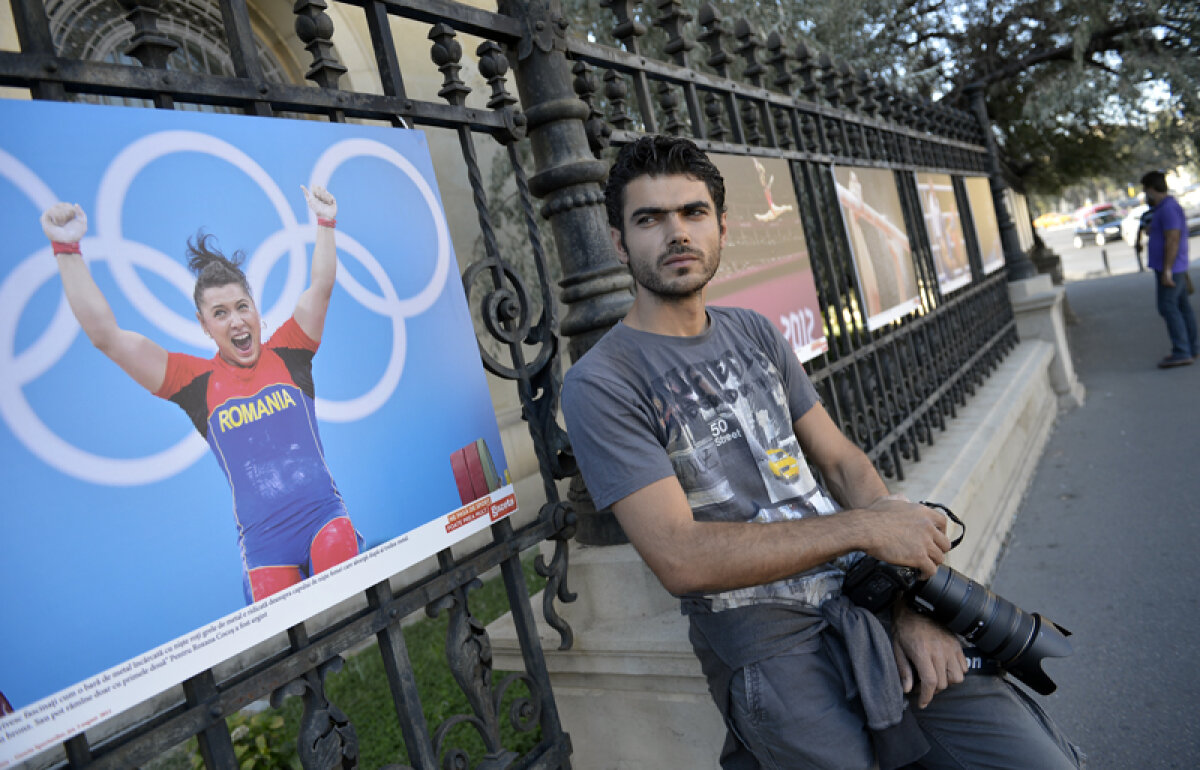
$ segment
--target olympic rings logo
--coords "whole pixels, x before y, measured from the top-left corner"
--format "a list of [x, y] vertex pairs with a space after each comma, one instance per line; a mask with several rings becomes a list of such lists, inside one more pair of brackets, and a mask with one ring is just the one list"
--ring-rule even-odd
[[[202, 153], [230, 164], [260, 186], [280, 218], [280, 228], [250, 252], [244, 267], [252, 292], [259, 297], [273, 267], [286, 256], [287, 274], [279, 299], [261, 315], [271, 328], [276, 328], [289, 318], [308, 278], [307, 244], [315, 242], [316, 222], [310, 210], [308, 222], [300, 223], [274, 180], [251, 158], [235, 146], [207, 134], [180, 130], [150, 134], [130, 144], [113, 159], [100, 182], [92, 227], [96, 231], [80, 243], [88, 262], [106, 262], [121, 292], [144, 317], [172, 338], [197, 348], [208, 344], [196, 319], [179, 315], [156, 298], [139, 276], [136, 267], [154, 273], [190, 298], [195, 280], [183, 264], [122, 234], [122, 205], [131, 184], [149, 163], [172, 153]], [[31, 453], [60, 472], [90, 483], [114, 486], [141, 485], [167, 479], [186, 469], [207, 452], [206, 442], [189, 426], [187, 436], [167, 449], [139, 458], [106, 457], [80, 449], [57, 435], [40, 419], [23, 390], [61, 360], [81, 330], [63, 296], [44, 332], [18, 355], [15, 349], [18, 323], [35, 293], [59, 274], [48, 244], [16, 265], [0, 284], [0, 418]], [[363, 245], [341, 230], [337, 235], [339, 258], [347, 253], [357, 261], [380, 289], [372, 292], [340, 265], [336, 283], [368, 310], [390, 319], [393, 333], [389, 360], [379, 380], [359, 396], [344, 401], [317, 399], [317, 417], [334, 422], [353, 422], [369, 416], [387, 402], [400, 381], [406, 356], [405, 320], [425, 312], [441, 296], [452, 262], [448, 226], [437, 196], [417, 167], [393, 148], [369, 139], [347, 139], [328, 148], [315, 163], [307, 186], [326, 186], [339, 166], [352, 158], [373, 158], [398, 168], [416, 187], [429, 210], [437, 235], [436, 262], [429, 282], [413, 296], [401, 299], [379, 261]], [[0, 176], [9, 181], [42, 212], [60, 199], [33, 171], [0, 148]]]

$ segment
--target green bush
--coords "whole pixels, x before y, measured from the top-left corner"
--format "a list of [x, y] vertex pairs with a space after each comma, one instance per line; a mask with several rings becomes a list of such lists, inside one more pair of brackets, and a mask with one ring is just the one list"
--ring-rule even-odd
[[[268, 711], [251, 714], [240, 712], [231, 716], [227, 721], [239, 768], [243, 770], [279, 770], [283, 768], [299, 767], [295, 737], [288, 735], [286, 720], [280, 714]], [[204, 767], [196, 739], [192, 738], [188, 743], [192, 770], [199, 770]]]

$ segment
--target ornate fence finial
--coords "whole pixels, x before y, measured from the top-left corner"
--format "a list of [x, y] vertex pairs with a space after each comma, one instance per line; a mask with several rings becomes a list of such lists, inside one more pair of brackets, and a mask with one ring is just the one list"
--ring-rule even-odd
[[687, 52], [693, 49], [696, 43], [687, 39], [684, 33], [685, 25], [692, 20], [693, 16], [684, 9], [680, 0], [656, 0], [656, 5], [661, 15], [653, 21], [654, 25], [664, 30], [667, 36], [664, 52], [671, 56], [675, 64], [684, 67], [688, 66], [687, 57]]
[[762, 40], [746, 19], [739, 19], [735, 24], [734, 34], [738, 41], [738, 46], [734, 51], [743, 57], [745, 64], [743, 75], [746, 80], [756, 87], [760, 87], [765, 68], [758, 60], [758, 52], [763, 46]]
[[879, 105], [875, 97], [879, 89], [877, 79], [872, 76], [865, 70], [858, 70], [858, 91], [862, 99], [861, 112], [869, 117], [877, 118]]
[[917, 97], [916, 110], [919, 121], [919, 127], [924, 131], [928, 133], [936, 133], [938, 126], [938, 122], [936, 113], [934, 109], [932, 100], [924, 95]]
[[969, 115], [963, 111], [956, 108], [950, 108], [951, 112], [956, 116], [956, 125], [958, 129], [958, 138], [964, 142], [974, 142], [979, 140], [974, 131], [976, 127]]
[[895, 122], [895, 116], [894, 112], [895, 104], [895, 91], [892, 86], [885, 82], [881, 82], [876, 89], [875, 99], [877, 106], [877, 116], [882, 120], [890, 122]]
[[337, 89], [340, 78], [347, 70], [336, 58], [332, 41], [334, 29], [332, 20], [325, 12], [327, 5], [323, 0], [296, 0], [293, 11], [296, 16], [295, 31], [313, 58], [313, 63], [305, 77], [324, 88]]
[[716, 94], [710, 92], [705, 95], [704, 111], [708, 122], [708, 136], [715, 140], [724, 141], [730, 132], [726, 127], [723, 118], [723, 111], [722, 99]]
[[[661, 14], [653, 23], [665, 31], [667, 38], [664, 49], [675, 65], [684, 68], [690, 68], [687, 53], [695, 47], [695, 43], [687, 38], [684, 31], [686, 25], [694, 17], [684, 9], [680, 0], [656, 0], [656, 5]], [[698, 138], [705, 138], [706, 133], [698, 91], [693, 83], [684, 83], [681, 88], [684, 103], [695, 133]], [[676, 125], [678, 118], [668, 113], [666, 130], [674, 135], [681, 135], [687, 131], [687, 124], [680, 122]]]
[[721, 78], [729, 78], [729, 67], [733, 60], [731, 54], [724, 48], [723, 39], [728, 34], [727, 23], [714, 5], [710, 3], [706, 3], [700, 7], [698, 21], [704, 31], [698, 35], [698, 39], [710, 50], [706, 62], [716, 73]]
[[479, 72], [487, 81], [492, 92], [487, 102], [488, 109], [501, 109], [517, 104], [517, 98], [508, 92], [505, 79], [509, 66], [507, 58], [504, 54], [502, 48], [498, 43], [488, 40], [480, 44], [475, 51], [479, 61]]
[[[745, 19], [739, 19], [735, 24], [734, 34], [739, 44], [734, 51], [746, 61], [742, 76], [753, 86], [761, 87], [765, 68], [758, 60], [758, 52], [764, 45], [756, 32]], [[751, 100], [742, 100], [740, 114], [744, 129], [746, 142], [750, 144], [759, 144], [761, 140], [759, 129], [760, 114], [758, 104]]]
[[774, 31], [768, 35], [766, 46], [769, 53], [767, 62], [775, 71], [775, 76], [771, 81], [774, 86], [784, 93], [790, 95], [795, 80], [790, 67], [791, 55], [785, 48], [782, 37], [778, 32]]
[[573, 86], [575, 92], [588, 108], [588, 117], [585, 124], [590, 150], [599, 157], [600, 152], [608, 146], [612, 132], [612, 128], [604, 119], [603, 115], [595, 105], [595, 93], [597, 89], [592, 67], [583, 61], [579, 61], [574, 64], [572, 71], [575, 76]]
[[952, 127], [953, 137], [960, 140], [966, 140], [966, 136], [965, 127], [962, 120], [962, 115], [960, 111], [954, 108], [939, 102], [939, 104], [944, 111], [950, 124]]
[[624, 46], [629, 53], [638, 54], [640, 46], [637, 40], [648, 32], [646, 26], [635, 20], [632, 10], [633, 0], [600, 0], [599, 5], [610, 9], [618, 21], [611, 31], [612, 36]]
[[145, 68], [166, 69], [167, 59], [179, 46], [176, 42], [166, 37], [159, 32], [157, 25], [158, 19], [164, 0], [117, 0], [122, 8], [126, 10], [125, 18], [134, 26], [134, 33], [123, 53], [137, 59]]
[[506, 75], [509, 68], [508, 60], [499, 44], [491, 40], [482, 42], [476, 49], [480, 74], [487, 80], [492, 92], [487, 102], [488, 108], [502, 112], [505, 119], [505, 130], [503, 135], [497, 137], [501, 143], [506, 144], [525, 138], [526, 118], [516, 106], [518, 100], [507, 89]]
[[457, 106], [463, 106], [471, 89], [458, 77], [461, 67], [462, 48], [456, 37], [455, 30], [443, 22], [432, 27], [427, 37], [434, 42], [430, 52], [431, 58], [442, 73], [444, 81], [438, 95], [451, 104]]
[[856, 112], [861, 104], [861, 100], [858, 90], [858, 80], [856, 71], [843, 59], [839, 59], [837, 67], [841, 85], [842, 95], [842, 106]]
[[632, 117], [628, 114], [626, 101], [628, 94], [628, 87], [623, 75], [615, 70], [610, 69], [605, 71], [604, 77], [605, 83], [605, 96], [608, 101], [610, 113], [609, 123], [619, 130], [631, 130], [633, 122]]
[[825, 52], [821, 52], [818, 58], [818, 64], [821, 74], [819, 80], [824, 86], [822, 96], [832, 106], [836, 107], [840, 106], [841, 93], [840, 82], [840, 74], [831, 56]]
[[800, 79], [800, 91], [806, 101], [817, 103], [820, 95], [820, 73], [817, 66], [818, 53], [805, 43], [800, 41], [795, 47], [793, 56], [797, 63], [794, 72]]
[[658, 87], [658, 101], [663, 111], [665, 120], [664, 131], [673, 136], [683, 136], [687, 127], [680, 117], [679, 112], [681, 100], [675, 90], [675, 86], [663, 80]]
[[[709, 54], [705, 61], [716, 73], [720, 78], [729, 78], [733, 56], [724, 46], [725, 37], [729, 34], [727, 23], [713, 4], [705, 2], [699, 9], [698, 21], [703, 30], [697, 37], [708, 48]], [[740, 136], [740, 125], [735, 124], [738, 120], [734, 97], [730, 95], [723, 98], [709, 91], [705, 96], [704, 110], [707, 119], [709, 136], [719, 141], [723, 140], [731, 134], [724, 121], [724, 113], [728, 107], [731, 121], [735, 122], [734, 141]]]
[[917, 130], [922, 130], [921, 121], [920, 107], [917, 101], [911, 95], [904, 93], [900, 93], [901, 116], [902, 122], [910, 128]]
[[[781, 35], [773, 31], [768, 36], [766, 47], [768, 51], [767, 63], [776, 72], [770, 83], [784, 94], [791, 96], [795, 79], [790, 69], [791, 53], [785, 48]], [[773, 116], [775, 140], [779, 147], [788, 148], [792, 145], [792, 122], [786, 110], [776, 109], [768, 106], [768, 112]]]

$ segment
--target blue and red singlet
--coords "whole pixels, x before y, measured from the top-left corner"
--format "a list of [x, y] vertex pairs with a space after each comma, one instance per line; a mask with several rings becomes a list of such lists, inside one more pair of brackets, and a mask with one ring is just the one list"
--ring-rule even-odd
[[317, 427], [311, 362], [318, 346], [292, 318], [279, 328], [265, 344], [258, 362], [251, 368], [233, 366], [216, 354], [210, 360], [175, 352], [169, 353], [165, 381], [155, 395], [179, 404], [208, 443], [230, 485], [246, 576], [247, 602], [264, 598], [264, 591], [257, 586], [250, 592], [254, 569], [296, 566], [305, 577], [314, 573], [312, 543], [322, 529], [339, 518], [347, 518], [344, 527], [350, 530], [346, 507], [327, 466]]

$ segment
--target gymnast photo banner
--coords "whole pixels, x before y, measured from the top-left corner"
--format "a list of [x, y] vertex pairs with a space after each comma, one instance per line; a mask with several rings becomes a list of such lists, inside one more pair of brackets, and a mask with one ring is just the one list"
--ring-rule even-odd
[[868, 329], [875, 330], [895, 321], [921, 307], [910, 243], [894, 172], [888, 169], [844, 166], [835, 166], [833, 170], [840, 209], [863, 301]]
[[931, 248], [940, 291], [945, 295], [969, 283], [972, 277], [962, 222], [959, 212], [952, 177], [947, 174], [923, 172], [914, 173], [926, 230]]
[[23, 761], [315, 615], [515, 512], [516, 503], [425, 137], [418, 131], [298, 120], [0, 99], [0, 227], [6, 238], [0, 261], [0, 477], [5, 493], [0, 558], [7, 576], [0, 641], [0, 769]]
[[964, 184], [980, 251], [982, 268], [985, 275], [989, 275], [1004, 266], [1003, 248], [989, 179], [985, 177], [965, 177]]
[[719, 270], [709, 286], [707, 298], [712, 304], [743, 307], [762, 313], [782, 332], [802, 363], [826, 352], [828, 346], [802, 220], [788, 160], [709, 154], [725, 180], [728, 234]]

